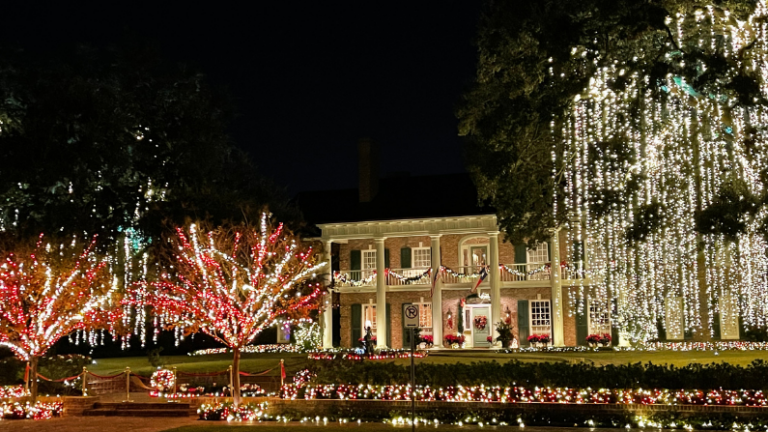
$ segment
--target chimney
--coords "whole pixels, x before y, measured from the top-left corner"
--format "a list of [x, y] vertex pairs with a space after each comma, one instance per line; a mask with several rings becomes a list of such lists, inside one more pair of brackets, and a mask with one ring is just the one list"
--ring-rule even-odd
[[362, 203], [372, 201], [378, 192], [379, 181], [378, 172], [379, 168], [378, 159], [378, 148], [374, 142], [369, 138], [361, 138], [358, 144], [359, 166], [359, 201]]

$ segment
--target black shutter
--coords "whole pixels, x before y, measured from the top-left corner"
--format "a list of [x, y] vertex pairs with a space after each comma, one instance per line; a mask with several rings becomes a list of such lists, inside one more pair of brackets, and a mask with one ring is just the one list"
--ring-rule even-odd
[[548, 255], [548, 259], [551, 263], [552, 262], [552, 258], [553, 254], [552, 247], [551, 248], [552, 244], [551, 243], [547, 243]]
[[385, 249], [385, 259], [384, 257], [385, 263], [385, 268], [390, 268], [390, 259], [389, 248]]
[[[693, 338], [693, 333], [692, 329], [688, 328], [689, 329], [685, 329], [685, 325], [687, 324], [687, 320], [684, 316], [683, 320], [684, 324], [684, 340], [692, 340]], [[685, 310], [686, 309], [683, 309], [683, 315]], [[684, 308], [684, 304], [683, 307]]]
[[614, 317], [618, 317], [617, 299], [611, 299], [611, 313], [610, 317], [611, 329], [612, 346], [618, 346], [619, 342], [619, 327], [616, 325], [617, 321]]
[[411, 249], [410, 247], [402, 247], [400, 253], [401, 257], [401, 265], [400, 263], [401, 268], [405, 269], [407, 268], [411, 268], [412, 264]]
[[657, 321], [658, 340], [659, 339], [660, 341], [664, 341], [667, 339], [666, 336], [666, 330], [663, 324], [662, 318]]
[[586, 339], [588, 335], [588, 305], [585, 305], [584, 310], [580, 313], [576, 313], [576, 333], [577, 345], [587, 345]]
[[518, 310], [517, 308], [518, 316], [518, 328], [519, 346], [525, 346], [529, 345], [527, 339], [530, 334], [529, 329], [529, 315], [528, 300], [518, 300]]
[[523, 264], [527, 263], [527, 248], [525, 243], [519, 243], [515, 245], [515, 264]]
[[575, 263], [583, 260], [584, 258], [583, 247], [583, 242], [574, 242], [573, 245], [572, 257], [572, 261]]
[[721, 334], [720, 319], [720, 313], [714, 313], [713, 316], [713, 325], [714, 339], [717, 340], [721, 340], [722, 336]]
[[386, 329], [387, 327], [386, 339], [385, 339], [387, 347], [392, 348], [391, 341], [392, 327], [392, 323], [390, 311], [391, 310], [390, 305], [388, 302], [385, 307], [386, 320], [387, 322]]
[[359, 250], [351, 250], [350, 253], [350, 270], [354, 271], [358, 271], [361, 270], [361, 251]]
[[362, 308], [361, 304], [351, 304], [351, 318], [350, 322], [351, 336], [351, 346], [354, 347], [361, 346], [359, 340], [362, 336]]

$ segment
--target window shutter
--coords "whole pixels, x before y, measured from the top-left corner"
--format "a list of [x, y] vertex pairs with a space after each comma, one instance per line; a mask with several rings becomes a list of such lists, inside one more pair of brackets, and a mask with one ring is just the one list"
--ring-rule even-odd
[[354, 271], [358, 271], [361, 270], [361, 251], [359, 250], [351, 250], [350, 253], [350, 270]]
[[572, 246], [573, 246], [572, 257], [573, 262], [576, 262], [581, 261], [584, 259], [583, 250], [583, 242], [574, 242]]
[[388, 247], [386, 250], [385, 248], [385, 268], [390, 268], [390, 255]]
[[391, 310], [390, 305], [388, 302], [385, 307], [386, 319], [387, 323], [386, 328], [387, 326], [386, 342], [386, 346], [390, 348], [392, 347], [391, 342], [392, 327], [392, 323], [390, 311]]
[[548, 259], [551, 263], [552, 262], [552, 258], [553, 254], [551, 246], [551, 244], [547, 242], [546, 241], [548, 253]]
[[401, 268], [405, 269], [406, 268], [411, 268], [412, 264], [411, 249], [410, 247], [403, 247], [400, 252], [401, 258], [401, 265], [400, 263]]
[[611, 299], [612, 306], [611, 304], [611, 313], [610, 317], [611, 329], [612, 346], [618, 346], [619, 342], [619, 328], [614, 324], [616, 323], [614, 317], [617, 317], [618, 315], [617, 299]]
[[351, 304], [351, 317], [350, 321], [351, 337], [351, 346], [354, 347], [360, 346], [360, 342], [358, 341], [362, 336], [362, 308], [361, 304]]
[[529, 313], [528, 300], [517, 300], [518, 307], [517, 311], [518, 315], [518, 328], [519, 346], [525, 346], [529, 345], [527, 339], [530, 334], [529, 331]]
[[661, 342], [662, 341], [666, 340], [666, 331], [663, 324], [663, 320], [659, 319], [657, 323], [658, 338]]
[[721, 337], [720, 317], [720, 313], [714, 313], [713, 316], [713, 323], [714, 339], [719, 340], [721, 340], [722, 335]]
[[[693, 333], [692, 329], [688, 328], [690, 329], [684, 329], [684, 340], [692, 340], [693, 338]], [[687, 324], [687, 319], [684, 317], [683, 319], [686, 324]]]
[[519, 243], [515, 245], [515, 264], [523, 264], [527, 263], [527, 248], [525, 243]]
[[587, 305], [585, 305], [584, 310], [580, 313], [576, 313], [576, 333], [577, 345], [587, 345], [586, 339], [588, 335], [588, 316], [589, 310]]

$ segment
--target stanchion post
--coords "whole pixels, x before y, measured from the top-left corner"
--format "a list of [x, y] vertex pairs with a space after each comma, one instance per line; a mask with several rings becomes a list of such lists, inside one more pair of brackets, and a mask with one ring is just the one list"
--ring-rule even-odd
[[87, 367], [83, 367], [82, 377], [83, 381], [82, 382], [82, 396], [87, 396]]
[[130, 367], [126, 367], [125, 373], [126, 375], [126, 402], [132, 402], [130, 399], [130, 373], [131, 375]]
[[281, 359], [280, 363], [281, 365], [281, 369], [280, 373], [281, 379], [281, 390], [284, 386], [284, 379], [283, 375], [284, 367], [284, 359]]

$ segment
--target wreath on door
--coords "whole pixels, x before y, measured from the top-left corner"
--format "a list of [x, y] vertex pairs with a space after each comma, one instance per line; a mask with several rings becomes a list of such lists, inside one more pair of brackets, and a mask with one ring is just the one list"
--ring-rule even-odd
[[474, 323], [476, 328], [480, 330], [484, 330], [487, 324], [487, 316], [483, 315], [479, 315], [479, 316], [474, 317]]

